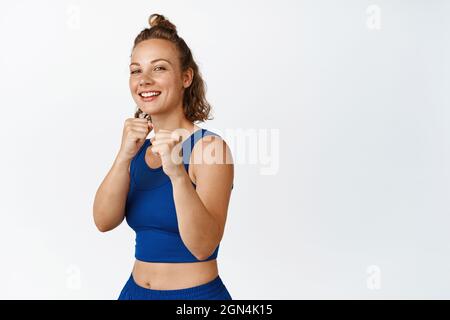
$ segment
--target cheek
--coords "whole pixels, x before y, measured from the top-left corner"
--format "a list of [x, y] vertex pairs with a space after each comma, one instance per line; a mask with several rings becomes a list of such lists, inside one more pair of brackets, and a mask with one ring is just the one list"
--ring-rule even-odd
[[135, 89], [137, 85], [137, 81], [134, 79], [130, 79], [129, 82], [129, 86], [132, 91], [134, 91], [134, 89]]
[[179, 85], [179, 82], [177, 78], [174, 74], [166, 74], [159, 79], [161, 84], [162, 85], [173, 90], [175, 88]]
[[170, 79], [170, 81], [167, 81], [165, 85], [169, 92], [170, 90], [171, 94], [178, 94], [179, 88], [183, 86], [182, 85], [179, 81], [175, 81], [174, 79]]

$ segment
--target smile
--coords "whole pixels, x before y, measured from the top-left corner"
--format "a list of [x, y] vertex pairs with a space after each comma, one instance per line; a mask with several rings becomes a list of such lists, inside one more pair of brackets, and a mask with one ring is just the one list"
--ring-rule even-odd
[[160, 91], [142, 91], [144, 92], [140, 92], [139, 95], [143, 101], [152, 101], [156, 99], [161, 93]]

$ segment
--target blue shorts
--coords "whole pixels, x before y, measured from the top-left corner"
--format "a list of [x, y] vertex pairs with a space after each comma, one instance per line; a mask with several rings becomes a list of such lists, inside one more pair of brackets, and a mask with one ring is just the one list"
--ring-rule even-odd
[[120, 294], [118, 300], [233, 300], [219, 275], [213, 280], [207, 283], [192, 287], [180, 289], [168, 290], [157, 290], [143, 287], [137, 284], [134, 279], [132, 274], [131, 274]]

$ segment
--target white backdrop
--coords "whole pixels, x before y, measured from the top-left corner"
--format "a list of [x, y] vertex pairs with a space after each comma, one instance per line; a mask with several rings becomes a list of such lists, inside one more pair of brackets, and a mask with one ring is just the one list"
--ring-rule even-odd
[[[134, 233], [125, 223], [109, 233], [99, 233], [92, 220], [92, 207], [95, 191], [110, 168], [119, 148], [124, 120], [136, 110], [128, 88], [128, 65], [133, 39], [146, 25], [150, 13], [161, 13], [171, 20], [191, 48], [208, 86], [207, 97], [213, 106], [215, 119], [199, 125], [217, 132], [270, 132], [272, 140], [267, 146], [268, 156], [235, 164], [235, 179], [225, 232], [219, 252], [219, 273], [234, 299], [389, 298], [450, 298], [450, 237], [449, 230], [450, 179], [450, 69], [449, 58], [450, 2], [445, 0], [245, 1], [138, 1], [131, 2], [92, 1], [25, 1], [0, 2], [1, 157], [0, 292], [1, 299], [116, 299], [130, 273], [134, 257]], [[269, 174], [261, 174], [268, 160], [275, 169]], [[236, 159], [246, 152], [232, 151]]]

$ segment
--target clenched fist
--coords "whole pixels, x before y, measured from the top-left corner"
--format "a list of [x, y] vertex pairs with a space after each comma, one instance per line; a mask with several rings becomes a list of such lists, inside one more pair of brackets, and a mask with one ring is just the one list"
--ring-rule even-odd
[[152, 144], [150, 148], [153, 153], [160, 156], [163, 170], [170, 178], [178, 177], [186, 172], [185, 171], [183, 163], [182, 152], [182, 135], [180, 130], [175, 130], [173, 131], [169, 130], [161, 129], [156, 132], [154, 137], [150, 139], [151, 143]]
[[148, 134], [152, 131], [153, 127], [152, 123], [149, 120], [141, 118], [127, 118], [124, 125], [121, 146], [117, 157], [126, 160], [130, 160], [133, 158], [144, 143]]

